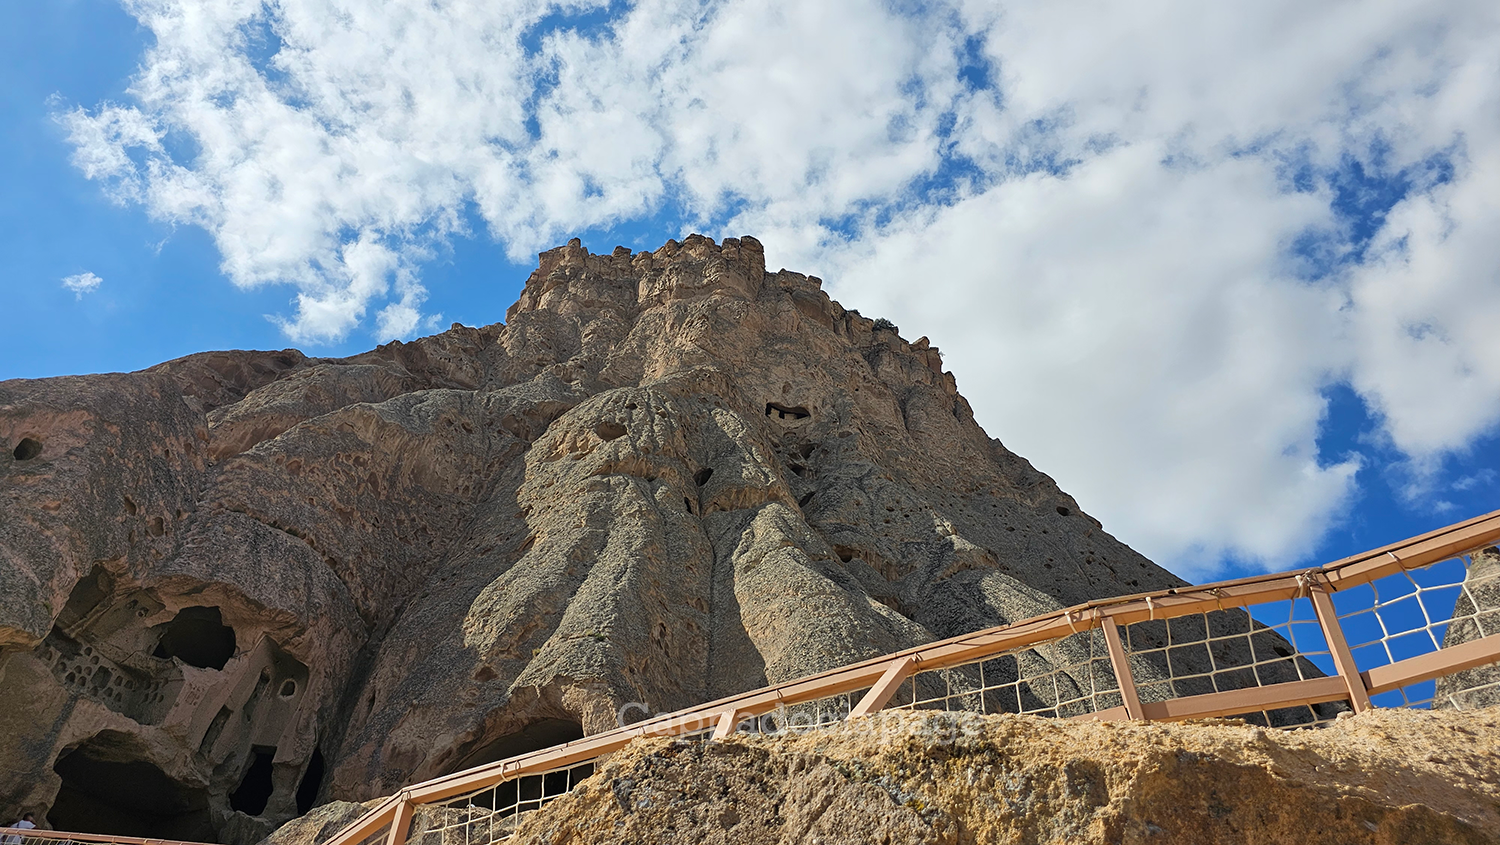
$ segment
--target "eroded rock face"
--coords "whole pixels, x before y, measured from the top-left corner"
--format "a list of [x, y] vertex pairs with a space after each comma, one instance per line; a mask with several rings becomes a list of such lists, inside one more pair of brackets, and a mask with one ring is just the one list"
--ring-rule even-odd
[[[1451, 616], [1452, 622], [1445, 631], [1443, 647], [1449, 648], [1500, 632], [1500, 550], [1492, 546], [1473, 552], [1463, 586], [1457, 597]], [[1437, 708], [1456, 708], [1464, 709], [1500, 705], [1500, 664], [1491, 664], [1445, 676], [1436, 681], [1433, 706]]]
[[[0, 591], [0, 815], [36, 810], [59, 828], [109, 818], [112, 832], [248, 842], [319, 801], [363, 801], [408, 783], [615, 726], [620, 716], [665, 711], [1093, 598], [1181, 583], [1110, 536], [1047, 477], [983, 433], [927, 339], [910, 342], [828, 299], [814, 277], [765, 270], [757, 241], [692, 237], [650, 253], [593, 255], [575, 243], [546, 252], [504, 324], [450, 331], [341, 360], [307, 358], [297, 351], [202, 353], [136, 373], [0, 383]], [[169, 784], [175, 803], [132, 815], [129, 798], [106, 784], [128, 770]]]
[[[514, 841], [526, 845], [601, 845], [656, 842], [750, 845], [804, 842], [958, 845], [962, 843], [1168, 843], [1174, 845], [1269, 843], [1404, 845], [1411, 843], [1492, 843], [1500, 839], [1500, 709], [1460, 712], [1375, 710], [1316, 731], [1278, 731], [1233, 723], [1084, 723], [1008, 715], [886, 713], [825, 731], [776, 738], [741, 735], [711, 745], [666, 739], [638, 740], [572, 792], [524, 818]], [[270, 845], [312, 845], [322, 839], [291, 829], [277, 833]], [[413, 829], [413, 843], [438, 845], [419, 823]]]

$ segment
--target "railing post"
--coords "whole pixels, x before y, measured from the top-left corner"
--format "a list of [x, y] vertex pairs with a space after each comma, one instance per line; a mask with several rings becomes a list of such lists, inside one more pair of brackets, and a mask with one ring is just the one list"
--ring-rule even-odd
[[904, 680], [911, 674], [915, 664], [915, 659], [909, 656], [891, 663], [884, 673], [849, 713], [850, 718], [870, 715], [882, 709], [894, 694]]
[[1308, 592], [1337, 671], [1348, 689], [1350, 702], [1356, 714], [1364, 712], [1372, 707], [1366, 687], [1342, 632], [1330, 595], [1321, 585], [1316, 585]]
[[388, 823], [387, 818], [394, 822], [398, 804], [405, 802], [404, 793], [389, 799], [363, 815], [337, 833], [334, 837], [326, 841], [323, 845], [354, 845], [375, 834], [379, 828]]
[[390, 828], [386, 841], [386, 845], [403, 845], [406, 841], [414, 811], [414, 806], [403, 793], [399, 798], [399, 802], [390, 824]]
[[715, 741], [723, 740], [735, 732], [737, 725], [738, 712], [732, 708], [721, 712], [710, 740]]
[[1144, 715], [1127, 656], [1122, 643], [1117, 625], [1112, 617], [1106, 614], [1100, 622], [1122, 699], [1128, 718], [1135, 720], [1143, 719]]

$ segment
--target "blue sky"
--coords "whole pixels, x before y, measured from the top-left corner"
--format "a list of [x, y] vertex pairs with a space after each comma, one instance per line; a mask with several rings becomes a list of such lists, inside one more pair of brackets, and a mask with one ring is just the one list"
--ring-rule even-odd
[[[313, 355], [345, 355], [457, 323], [498, 322], [541, 250], [578, 235], [593, 249], [650, 248], [691, 231], [760, 237], [773, 264], [823, 276], [836, 298], [939, 344], [987, 430], [1053, 476], [1116, 535], [1194, 580], [1321, 562], [1500, 507], [1500, 237], [1500, 14], [1488, 3], [1153, 5], [1079, 15], [1041, 3], [541, 3], [492, 4], [482, 9], [423, 3], [309, 2], [13, 0], [0, 4], [0, 252], [12, 323], [0, 337], [0, 378], [136, 369], [197, 350], [296, 346]], [[100, 280], [75, 292], [63, 282], [84, 273]]]

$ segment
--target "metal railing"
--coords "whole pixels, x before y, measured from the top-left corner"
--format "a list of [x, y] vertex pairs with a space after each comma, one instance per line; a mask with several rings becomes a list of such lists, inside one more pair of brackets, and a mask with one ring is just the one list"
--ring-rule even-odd
[[[1500, 703], [1500, 664], [1500, 636], [1500, 553], [1473, 553], [1500, 541], [1500, 511], [1314, 569], [1094, 601], [1010, 625], [952, 638], [648, 720], [630, 726], [407, 787], [339, 833], [327, 845], [488, 845], [511, 838], [523, 814], [557, 799], [593, 772], [600, 759], [643, 735], [718, 740], [736, 732], [770, 733], [815, 730], [887, 709], [1029, 714], [1055, 718], [1175, 720], [1228, 715], [1271, 726], [1310, 726], [1375, 706], [1460, 708]], [[40, 830], [0, 829], [0, 845], [197, 845], [160, 839]]]
[[1058, 718], [1174, 720], [1232, 715], [1266, 725], [1307, 726], [1374, 706], [1465, 707], [1500, 702], [1500, 669], [1479, 669], [1500, 662], [1500, 556], [1472, 554], [1500, 540], [1500, 510], [1496, 512], [1311, 570], [1261, 576], [1094, 601], [1012, 624], [933, 643], [711, 703], [407, 787], [337, 834], [327, 845], [484, 845], [511, 838], [522, 815], [566, 793], [602, 759], [640, 736], [723, 738], [735, 732], [804, 731], [841, 723], [889, 708], [1027, 714]]
[[0, 845], [66, 845], [71, 842], [80, 845], [204, 845], [201, 843], [165, 839], [60, 831], [37, 829], [21, 829], [0, 827]]
[[488, 845], [511, 837], [522, 814], [566, 793], [605, 756], [644, 736], [725, 738], [734, 732], [810, 731], [888, 709], [1023, 713], [1058, 718], [1175, 720], [1234, 715], [1265, 725], [1308, 726], [1374, 706], [1461, 707], [1500, 703], [1500, 669], [1479, 669], [1500, 662], [1500, 555], [1476, 557], [1473, 553], [1500, 540], [1500, 510], [1496, 512], [1311, 570], [1262, 576], [1095, 601], [1013, 624], [937, 642], [725, 699], [408, 787], [343, 830], [326, 845]]

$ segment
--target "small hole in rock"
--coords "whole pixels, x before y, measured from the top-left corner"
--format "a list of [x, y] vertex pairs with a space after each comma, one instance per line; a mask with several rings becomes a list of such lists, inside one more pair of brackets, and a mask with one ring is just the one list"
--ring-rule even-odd
[[14, 449], [12, 453], [13, 457], [16, 461], [25, 461], [30, 460], [38, 456], [42, 451], [42, 444], [38, 441], [30, 437], [26, 437], [21, 440]]
[[775, 402], [766, 404], [766, 416], [783, 420], [798, 420], [810, 417], [810, 412], [803, 406], [788, 407]]
[[710, 479], [714, 471], [712, 468], [705, 467], [695, 472], [693, 478], [696, 485], [701, 487]]
[[1056, 512], [1060, 515], [1064, 516], [1068, 516], [1072, 513], [1069, 508], [1065, 506], [1056, 506]]
[[806, 507], [808, 503], [812, 500], [814, 493], [809, 492], [798, 500], [799, 507]]
[[295, 695], [297, 687], [295, 681], [291, 679], [286, 679], [282, 685], [279, 692], [280, 697], [289, 698]]
[[625, 426], [617, 422], [611, 421], [602, 421], [595, 426], [595, 432], [603, 441], [611, 441], [620, 437], [627, 433]]

